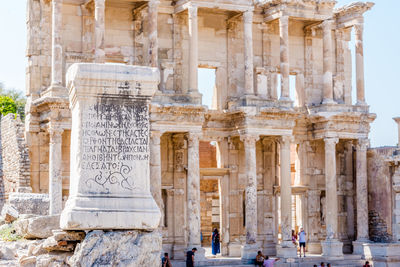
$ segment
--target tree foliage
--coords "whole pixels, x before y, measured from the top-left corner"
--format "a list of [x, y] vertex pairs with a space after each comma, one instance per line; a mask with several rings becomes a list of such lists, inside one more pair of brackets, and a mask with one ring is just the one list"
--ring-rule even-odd
[[0, 84], [0, 112], [3, 116], [9, 113], [15, 113], [19, 114], [22, 120], [24, 119], [25, 115], [25, 109], [26, 99], [22, 92], [15, 89], [5, 89], [5, 87], [1, 82]]

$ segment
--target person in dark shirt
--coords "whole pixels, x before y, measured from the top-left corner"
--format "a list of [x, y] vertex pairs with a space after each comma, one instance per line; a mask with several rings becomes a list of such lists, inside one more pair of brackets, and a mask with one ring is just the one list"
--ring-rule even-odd
[[170, 261], [168, 253], [164, 253], [164, 257], [162, 259], [162, 267], [172, 267], [171, 261]]
[[186, 267], [194, 267], [194, 259], [195, 253], [197, 250], [198, 249], [194, 248], [192, 250], [187, 252], [186, 255]]

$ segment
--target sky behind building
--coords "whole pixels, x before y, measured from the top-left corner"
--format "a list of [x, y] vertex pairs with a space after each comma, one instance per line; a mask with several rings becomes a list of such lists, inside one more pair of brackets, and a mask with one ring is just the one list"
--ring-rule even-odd
[[[370, 137], [372, 146], [396, 145], [397, 135], [396, 125], [391, 117], [400, 116], [400, 87], [399, 83], [400, 71], [400, 50], [400, 41], [398, 13], [400, 6], [400, 0], [376, 0], [375, 6], [365, 14], [364, 41], [365, 75], [366, 99], [371, 111], [377, 114], [377, 119], [372, 125]], [[15, 0], [11, 1], [0, 1], [0, 33], [2, 37], [0, 43], [0, 82], [4, 83], [6, 87], [25, 91], [25, 75], [26, 61], [25, 57], [26, 39], [26, 0]], [[214, 84], [207, 71], [199, 73], [200, 88], [208, 92], [205, 98], [212, 96]], [[352, 0], [338, 0], [337, 7], [353, 2]], [[350, 43], [351, 48], [354, 52], [354, 43]]]

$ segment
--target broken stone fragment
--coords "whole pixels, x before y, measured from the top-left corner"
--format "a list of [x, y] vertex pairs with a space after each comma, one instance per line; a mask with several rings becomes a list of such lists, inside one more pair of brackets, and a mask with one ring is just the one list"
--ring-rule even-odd
[[57, 242], [52, 235], [51, 237], [47, 238], [43, 244], [43, 248], [50, 252], [51, 251], [73, 251], [75, 247], [75, 244], [71, 243], [69, 243], [66, 241], [61, 241]]
[[18, 211], [12, 206], [8, 204], [7, 204], [3, 206], [3, 208], [1, 212], [1, 216], [4, 218], [5, 222], [10, 223], [18, 219], [19, 215]]
[[56, 241], [80, 241], [84, 239], [86, 234], [85, 233], [84, 231], [69, 231], [57, 230], [53, 230], [53, 236]]
[[18, 263], [19, 261], [19, 266], [22, 267], [32, 267], [36, 266], [36, 257], [34, 256], [23, 256], [19, 259]]
[[43, 239], [52, 236], [52, 230], [59, 228], [59, 215], [50, 215], [46, 216], [40, 216], [30, 217], [26, 219], [19, 219], [15, 224], [16, 233], [28, 239], [33, 238], [41, 238]]

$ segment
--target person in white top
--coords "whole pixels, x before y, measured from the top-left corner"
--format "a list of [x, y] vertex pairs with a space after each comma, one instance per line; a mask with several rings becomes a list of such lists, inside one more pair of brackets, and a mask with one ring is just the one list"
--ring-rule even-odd
[[302, 246], [303, 248], [303, 253], [304, 257], [306, 257], [305, 253], [306, 237], [306, 233], [305, 233], [303, 228], [300, 229], [299, 238], [300, 252], [300, 256], [301, 258]]

